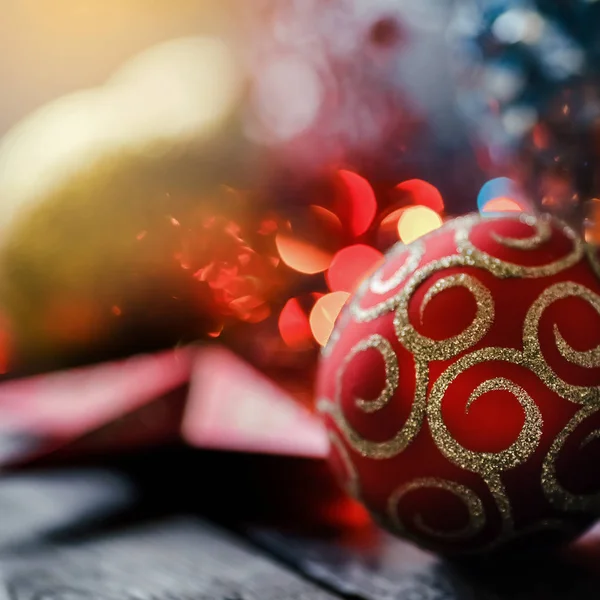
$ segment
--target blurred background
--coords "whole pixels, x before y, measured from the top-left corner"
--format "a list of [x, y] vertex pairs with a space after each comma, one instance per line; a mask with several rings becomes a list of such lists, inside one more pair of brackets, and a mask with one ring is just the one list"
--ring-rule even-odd
[[75, 3], [65, 0], [57, 0], [46, 6], [31, 0], [4, 6], [4, 16], [0, 25], [0, 42], [3, 59], [0, 64], [0, 74], [3, 90], [0, 117], [0, 131], [3, 135], [17, 122], [42, 105], [68, 93], [103, 84], [119, 66], [138, 53], [164, 41], [188, 36], [221, 33], [230, 27], [232, 3], [189, 0], [147, 3], [140, 0], [127, 0], [121, 3], [107, 3], [97, 0]]
[[80, 4], [59, 0], [50, 7], [27, 1], [9, 6], [2, 21], [0, 78], [5, 91], [0, 102], [0, 223], [1, 239], [0, 278], [5, 370], [12, 373], [37, 372], [217, 337], [267, 370], [309, 369], [347, 295], [400, 236], [398, 223], [406, 207], [404, 242], [440, 225], [445, 214], [468, 212], [483, 180], [454, 104], [453, 85], [446, 58], [444, 28], [451, 10], [450, 3], [341, 0], [336, 3], [281, 1], [242, 3], [204, 0], [148, 3], [129, 0], [114, 6], [94, 0]]

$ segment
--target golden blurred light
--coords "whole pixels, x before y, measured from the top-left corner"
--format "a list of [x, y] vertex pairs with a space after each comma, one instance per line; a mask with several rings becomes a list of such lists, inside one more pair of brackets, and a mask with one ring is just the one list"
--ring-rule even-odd
[[336, 291], [353, 292], [358, 286], [365, 276], [383, 259], [383, 254], [373, 247], [361, 244], [358, 244], [341, 249], [334, 257], [330, 267], [326, 275], [327, 282], [331, 291]]
[[443, 222], [441, 217], [433, 210], [424, 206], [413, 206], [407, 208], [402, 214], [398, 223], [398, 233], [402, 241], [406, 244], [410, 243], [424, 235], [441, 227]]
[[332, 256], [329, 252], [325, 251], [306, 241], [294, 236], [291, 232], [279, 232], [276, 237], [276, 246], [282, 260], [287, 266], [301, 273], [308, 274], [315, 274], [326, 270], [331, 263]]
[[332, 212], [320, 206], [311, 205], [308, 210], [292, 222], [286, 227], [279, 228], [275, 240], [277, 249], [282, 260], [287, 266], [301, 273], [314, 274], [324, 271], [329, 267], [334, 254], [339, 248], [341, 244], [342, 226], [338, 217]]
[[355, 236], [359, 236], [366, 232], [370, 226], [377, 212], [377, 204], [374, 192], [371, 186], [367, 180], [361, 176], [351, 171], [345, 170], [339, 170], [337, 173], [341, 186], [343, 206], [340, 207], [343, 212], [348, 214], [350, 232]]
[[241, 88], [241, 76], [231, 50], [221, 39], [206, 37], [191, 37], [172, 40], [155, 46], [133, 58], [114, 74], [106, 86], [114, 101], [119, 105], [124, 127], [132, 134], [142, 137], [161, 135], [166, 137], [195, 136], [207, 133], [229, 115], [238, 99]]
[[438, 189], [431, 184], [423, 180], [417, 179], [413, 179], [401, 183], [396, 186], [396, 191], [408, 194], [412, 204], [425, 206], [437, 212], [442, 212], [444, 209], [443, 199]]
[[509, 198], [503, 197], [499, 197], [491, 200], [485, 204], [482, 210], [483, 213], [511, 212], [522, 212], [523, 210], [521, 206], [516, 202]]
[[298, 298], [292, 298], [287, 301], [280, 314], [278, 324], [280, 333], [283, 340], [289, 348], [298, 349], [310, 347], [312, 341], [312, 335], [309, 320]]
[[346, 292], [337, 291], [339, 292], [333, 292], [319, 298], [311, 311], [309, 319], [312, 333], [317, 342], [322, 346], [326, 344], [332, 332], [336, 320], [343, 307], [351, 295]]
[[13, 127], [0, 142], [0, 193], [2, 197], [1, 226], [26, 204], [99, 158], [119, 151], [142, 148], [157, 142], [178, 141], [201, 138], [211, 133], [217, 125], [230, 115], [238, 99], [242, 84], [240, 73], [229, 48], [221, 40], [200, 37], [178, 39], [160, 44], [135, 57], [118, 71], [104, 86], [68, 95], [44, 106]]
[[598, 246], [600, 245], [600, 227], [595, 225], [593, 226], [589, 226], [585, 228], [584, 232], [584, 236], [586, 243]]

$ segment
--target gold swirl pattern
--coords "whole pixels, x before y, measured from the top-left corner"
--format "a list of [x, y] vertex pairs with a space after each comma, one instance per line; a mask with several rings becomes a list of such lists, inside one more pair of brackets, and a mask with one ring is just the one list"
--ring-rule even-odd
[[[447, 256], [428, 264], [417, 270], [402, 289], [395, 295], [368, 308], [361, 307], [362, 294], [356, 296], [350, 304], [350, 311], [356, 322], [367, 322], [372, 321], [387, 313], [394, 311], [403, 300], [407, 303], [417, 287], [430, 276], [436, 272], [455, 267], [477, 267], [488, 271], [499, 278], [519, 277], [536, 278], [554, 275], [574, 265], [582, 258], [584, 251], [583, 243], [572, 229], [559, 221], [564, 235], [572, 241], [572, 249], [570, 253], [554, 262], [540, 266], [525, 266], [503, 261], [490, 255], [474, 246], [470, 239], [470, 233], [474, 225], [482, 221], [477, 215], [470, 215], [456, 220], [449, 224], [455, 231], [455, 241], [458, 254]], [[543, 220], [530, 215], [518, 217], [517, 219], [535, 227], [537, 232], [533, 238], [511, 240], [502, 237], [502, 244], [513, 243], [522, 245], [547, 242], [545, 237], [550, 226]], [[423, 255], [422, 242], [425, 237], [406, 247], [410, 255], [405, 263], [418, 264]], [[439, 235], [439, 229], [427, 235]], [[381, 276], [381, 270], [375, 274], [375, 279]], [[399, 279], [398, 286], [405, 279]], [[374, 288], [380, 289], [377, 283]]]
[[340, 407], [339, 397], [341, 392], [341, 381], [345, 368], [340, 368], [336, 391], [336, 397], [333, 402], [322, 398], [317, 403], [318, 411], [331, 417], [347, 442], [354, 450], [364, 457], [377, 460], [389, 459], [401, 453], [417, 435], [420, 430], [425, 417], [427, 398], [427, 363], [416, 361], [416, 370], [417, 386], [410, 414], [404, 425], [393, 438], [382, 442], [377, 442], [366, 439], [353, 429], [345, 417]]
[[370, 290], [374, 293], [380, 295], [386, 294], [400, 285], [417, 267], [425, 252], [425, 247], [422, 240], [415, 240], [408, 248], [403, 244], [399, 244], [393, 249], [392, 254], [401, 253], [407, 251], [407, 257], [403, 265], [391, 276], [385, 280], [382, 277], [383, 269], [381, 268], [375, 272], [370, 281]]
[[493, 231], [491, 235], [494, 240], [508, 248], [524, 250], [533, 250], [545, 243], [551, 238], [552, 232], [549, 219], [543, 216], [536, 219], [530, 215], [521, 215], [521, 222], [525, 222], [528, 225], [534, 227], [535, 231], [534, 235], [528, 238], [513, 239], [502, 236]]
[[[368, 308], [362, 308], [361, 304], [364, 293], [357, 294], [350, 303], [349, 309], [354, 319], [358, 322], [367, 322], [372, 321], [387, 313], [392, 312], [398, 304], [399, 298], [405, 294], [405, 286], [399, 293], [391, 297]], [[409, 263], [417, 265], [422, 257], [423, 247], [418, 241], [406, 247], [409, 254], [406, 260], [405, 265]], [[390, 290], [402, 283], [406, 274], [402, 273], [402, 279], [398, 281], [397, 285], [390, 287]], [[392, 279], [397, 280], [397, 274], [404, 270], [404, 265], [388, 282]], [[375, 273], [374, 277], [381, 277], [381, 270]], [[380, 294], [383, 292], [375, 292]]]
[[[600, 367], [600, 345], [593, 349], [586, 351], [577, 351], [570, 347], [561, 334], [557, 325], [555, 323], [554, 330], [556, 343], [560, 353], [567, 361], [582, 367], [591, 369]], [[595, 308], [600, 312], [600, 297], [598, 297]]]
[[[577, 511], [600, 510], [600, 493], [582, 495], [574, 494], [564, 488], [557, 478], [556, 467], [556, 461], [568, 438], [585, 419], [597, 411], [598, 407], [594, 405], [587, 405], [578, 411], [553, 442], [544, 460], [542, 468], [542, 488], [548, 500], [554, 507], [568, 512]], [[600, 434], [600, 432], [595, 431], [587, 437], [581, 445], [582, 446]]]
[[439, 280], [426, 292], [421, 308], [421, 317], [429, 301], [436, 295], [445, 290], [456, 287], [464, 287], [472, 293], [477, 303], [477, 311], [474, 320], [462, 333], [442, 341], [428, 338], [418, 333], [410, 323], [408, 309], [408, 304], [414, 290], [430, 276], [429, 270], [425, 268], [417, 272], [406, 286], [407, 293], [400, 297], [394, 321], [394, 325], [398, 339], [408, 350], [428, 361], [448, 359], [473, 346], [486, 335], [493, 322], [494, 316], [494, 304], [492, 296], [485, 286], [472, 276], [464, 274], [453, 275]]
[[382, 409], [390, 400], [398, 386], [399, 374], [399, 370], [397, 357], [389, 341], [381, 335], [375, 334], [353, 347], [346, 359], [348, 363], [358, 354], [368, 349], [375, 349], [382, 355], [385, 365], [385, 388], [375, 400], [367, 400], [359, 398], [355, 400], [357, 406], [366, 413], [372, 413]]
[[[469, 264], [485, 269], [497, 277], [502, 278], [512, 277], [533, 278], [549, 277], [569, 268], [581, 260], [584, 253], [584, 246], [582, 241], [574, 231], [565, 224], [561, 223], [563, 234], [572, 241], [572, 251], [565, 256], [551, 263], [539, 266], [526, 266], [508, 262], [492, 256], [475, 246], [470, 239], [470, 232], [474, 224], [478, 221], [477, 217], [473, 217], [468, 227], [456, 229], [455, 239], [458, 251], [467, 259]], [[536, 228], [536, 234], [531, 238], [510, 241], [506, 238], [501, 238], [503, 245], [515, 247], [537, 243], [526, 249], [531, 249], [546, 241], [544, 225], [540, 225], [541, 219], [530, 215], [521, 215], [518, 220]], [[509, 219], [516, 219], [513, 217], [503, 217]]]
[[387, 510], [389, 518], [399, 532], [406, 536], [411, 536], [399, 516], [397, 508], [399, 503], [404, 496], [412, 491], [427, 488], [440, 489], [451, 493], [462, 501], [468, 510], [469, 520], [465, 527], [454, 531], [442, 531], [432, 528], [425, 523], [421, 514], [417, 514], [415, 518], [415, 526], [422, 532], [429, 536], [442, 539], [459, 540], [473, 537], [484, 527], [486, 519], [482, 502], [473, 491], [461, 484], [443, 479], [428, 477], [414, 480], [399, 487], [391, 494], [388, 500]]
[[505, 348], [485, 348], [462, 357], [448, 368], [436, 381], [431, 390], [427, 411], [429, 425], [437, 445], [441, 452], [453, 463], [464, 469], [481, 474], [485, 478], [517, 466], [526, 460], [536, 448], [542, 433], [542, 421], [541, 414], [537, 405], [525, 390], [504, 378], [496, 378], [482, 383], [470, 396], [466, 409], [484, 393], [497, 390], [510, 392], [517, 400], [525, 412], [525, 421], [517, 439], [509, 448], [499, 452], [475, 452], [464, 447], [455, 440], [444, 422], [442, 412], [442, 401], [450, 384], [462, 373], [471, 367], [481, 363], [494, 361], [521, 364], [521, 352]]
[[520, 364], [521, 353], [515, 350], [500, 348], [488, 348], [463, 356], [446, 370], [433, 385], [427, 409], [429, 426], [437, 447], [448, 460], [463, 469], [478, 473], [486, 482], [495, 499], [506, 529], [510, 529], [512, 518], [509, 504], [500, 477], [500, 473], [524, 463], [536, 449], [542, 434], [542, 418], [539, 408], [525, 390], [505, 378], [497, 378], [484, 382], [474, 390], [467, 403], [466, 410], [482, 395], [491, 391], [500, 390], [510, 392], [521, 405], [525, 413], [525, 422], [516, 440], [505, 450], [498, 452], [478, 452], [467, 449], [458, 442], [449, 431], [443, 419], [442, 402], [448, 388], [458, 375], [475, 365], [485, 362], [498, 361]]
[[597, 439], [600, 439], [600, 430], [595, 430], [586, 436], [580, 445], [580, 449], [584, 447], [591, 442]]
[[[600, 313], [600, 297], [586, 287], [572, 282], [562, 282], [554, 285], [545, 290], [531, 307], [526, 317], [523, 334], [524, 358], [531, 368], [550, 389], [567, 400], [583, 405], [553, 442], [544, 460], [541, 477], [543, 490], [550, 503], [556, 508], [567, 511], [600, 510], [600, 494], [576, 495], [565, 489], [557, 479], [556, 468], [556, 461], [566, 441], [579, 425], [600, 408], [600, 388], [579, 386], [567, 383], [558, 377], [550, 367], [542, 355], [539, 339], [539, 322], [544, 311], [557, 300], [570, 297], [580, 298], [589, 303]], [[555, 323], [554, 332], [558, 350], [565, 359], [572, 363], [589, 368], [597, 367], [597, 349], [585, 352], [574, 351], [563, 338]]]
[[[524, 360], [535, 374], [544, 382], [546, 386], [560, 396], [577, 403], [600, 403], [600, 387], [592, 388], [570, 384], [559, 378], [544, 359], [541, 349], [539, 338], [539, 323], [543, 313], [550, 305], [559, 300], [570, 297], [578, 297], [589, 303], [598, 310], [600, 310], [600, 297], [586, 287], [572, 282], [563, 282], [554, 285], [546, 289], [538, 298], [529, 310], [526, 316], [523, 330]], [[572, 350], [563, 339], [563, 346], [557, 336], [558, 349], [566, 360], [580, 360], [581, 354]], [[592, 350], [591, 354], [584, 353], [593, 365], [596, 350]]]
[[[577, 351], [570, 347], [561, 334], [557, 325], [555, 323], [554, 328], [555, 340], [560, 353], [567, 361], [582, 367], [590, 369], [600, 367], [600, 345], [593, 349], [585, 351]], [[600, 296], [595, 296], [597, 297], [590, 302], [600, 315]]]

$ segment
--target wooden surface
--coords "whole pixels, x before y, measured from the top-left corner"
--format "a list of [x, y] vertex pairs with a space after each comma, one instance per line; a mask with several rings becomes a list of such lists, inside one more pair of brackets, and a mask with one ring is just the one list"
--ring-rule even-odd
[[[271, 473], [277, 460], [185, 452], [158, 453], [106, 467], [84, 466], [74, 469], [56, 467], [0, 477], [0, 600], [332, 600], [343, 598], [370, 600], [547, 600], [595, 598], [600, 596], [600, 580], [592, 573], [597, 562], [590, 552], [585, 568], [569, 559], [524, 563], [448, 563], [384, 534], [341, 537], [312, 532], [306, 523], [255, 523], [247, 519], [252, 510], [242, 511], [243, 505], [253, 506], [253, 490], [247, 483], [269, 467]], [[237, 479], [248, 486], [232, 499], [233, 486], [220, 488], [228, 497], [220, 497], [213, 476], [216, 471], [230, 476], [237, 471], [246, 475]], [[306, 468], [289, 461], [281, 463], [286, 472], [307, 474]], [[233, 518], [232, 507], [238, 505], [243, 519]], [[227, 507], [219, 513], [217, 506]]]
[[194, 517], [180, 517], [138, 527], [128, 528], [82, 541], [32, 549], [22, 555], [5, 556], [0, 565], [0, 575], [4, 588], [4, 597], [13, 600], [53, 599], [144, 600], [163, 599], [176, 600], [330, 600], [332, 596], [253, 550], [244, 543]]

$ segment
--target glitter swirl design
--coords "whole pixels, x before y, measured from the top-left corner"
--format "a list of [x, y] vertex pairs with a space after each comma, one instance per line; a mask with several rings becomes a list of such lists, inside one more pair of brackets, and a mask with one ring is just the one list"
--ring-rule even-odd
[[382, 295], [388, 293], [396, 288], [415, 270], [423, 256], [425, 251], [425, 247], [421, 240], [416, 240], [410, 247], [407, 253], [406, 246], [400, 243], [392, 250], [392, 253], [402, 254], [406, 253], [406, 258], [404, 264], [398, 269], [388, 279], [383, 279], [383, 274], [381, 269], [374, 274], [370, 282], [370, 290], [374, 293]]
[[[376, 460], [389, 459], [401, 453], [411, 442], [420, 430], [425, 417], [426, 406], [427, 378], [424, 363], [417, 363], [417, 388], [410, 415], [406, 422], [393, 438], [382, 442], [378, 442], [367, 439], [354, 429], [347, 420], [340, 406], [339, 396], [332, 402], [326, 399], [320, 399], [317, 403], [317, 409], [323, 414], [329, 415], [333, 419], [341, 433], [352, 449], [364, 457]], [[339, 392], [344, 371], [342, 368], [337, 387]]]
[[[539, 278], [553, 276], [573, 266], [581, 260], [585, 252], [583, 241], [577, 235], [575, 231], [561, 223], [562, 232], [570, 241], [572, 245], [572, 251], [567, 255], [547, 264], [536, 266], [529, 266], [512, 263], [493, 256], [474, 245], [470, 238], [471, 228], [480, 221], [477, 217], [472, 217], [468, 227], [456, 229], [456, 242], [458, 251], [467, 259], [469, 264], [485, 269], [500, 278], [514, 277], [525, 278]], [[503, 219], [516, 220], [532, 227], [535, 232], [532, 237], [514, 240], [492, 233], [492, 238], [507, 247], [533, 251], [549, 240], [544, 218], [539, 218], [529, 215], [522, 215], [518, 217], [504, 217]]]
[[549, 219], [545, 217], [536, 219], [528, 216], [522, 216], [521, 220], [534, 228], [534, 232], [532, 236], [527, 238], [517, 239], [508, 238], [500, 235], [496, 232], [492, 232], [491, 237], [496, 241], [505, 247], [526, 250], [535, 250], [551, 238], [552, 232]]
[[[542, 347], [540, 331], [543, 315], [552, 304], [565, 299], [589, 304], [600, 316], [600, 284], [594, 289], [576, 280], [584, 265], [600, 278], [599, 259], [568, 226], [556, 219], [523, 215], [501, 218], [529, 226], [530, 235], [513, 238], [499, 233], [498, 220], [469, 216], [454, 220], [409, 246], [397, 245], [390, 258], [397, 270], [382, 267], [362, 287], [346, 308], [328, 358], [345, 350], [348, 354], [340, 361], [330, 397], [321, 396], [318, 407], [339, 436], [335, 447], [346, 449], [344, 462], [352, 465], [352, 453], [379, 463], [397, 461], [399, 481], [389, 490], [385, 507], [368, 505], [378, 500], [363, 489], [368, 508], [396, 531], [429, 547], [471, 540], [474, 548], [493, 548], [520, 535], [543, 530], [573, 530], [563, 520], [548, 516], [551, 510], [600, 513], [600, 492], [584, 495], [572, 493], [561, 483], [555, 464], [582, 426], [591, 431], [576, 444], [579, 451], [600, 436], [600, 372], [595, 386], [581, 384], [577, 377], [561, 379], [546, 355], [549, 350]], [[458, 389], [464, 396], [465, 417], [474, 404], [485, 403], [487, 394], [504, 391], [506, 402], [516, 402], [524, 414], [523, 424], [508, 447], [494, 452], [475, 451], [459, 441], [445, 419], [445, 402]], [[442, 531], [429, 526], [424, 512], [409, 519], [401, 512], [405, 496], [428, 488], [446, 491], [467, 508], [468, 523], [459, 530]], [[446, 299], [446, 291], [456, 288], [466, 289], [476, 302], [475, 314], [462, 332], [444, 339], [432, 339], [421, 332], [434, 298]], [[421, 436], [428, 436], [438, 453], [452, 465], [481, 480], [477, 490], [487, 489], [490, 497], [478, 496], [467, 484], [428, 473], [414, 477], [414, 465], [404, 481], [401, 466], [405, 451]], [[497, 315], [506, 310], [506, 300], [499, 302], [496, 284], [490, 285], [490, 275], [495, 282], [510, 279], [536, 280], [536, 296], [528, 297], [518, 336], [509, 344], [488, 343], [500, 332], [494, 331]], [[415, 389], [409, 416], [390, 440], [373, 440], [359, 431], [360, 418], [351, 425], [344, 411], [351, 403], [371, 419], [386, 419], [383, 410], [395, 401], [410, 367]], [[384, 359], [386, 376], [379, 395], [373, 399], [349, 398], [343, 387], [349, 362], [368, 349], [378, 351]], [[505, 474], [536, 463], [537, 474], [526, 483], [540, 488], [549, 506], [537, 522], [519, 524]], [[568, 367], [600, 371], [600, 332], [596, 346], [584, 350], [572, 345], [568, 318], [552, 324], [553, 351]], [[550, 439], [544, 428], [544, 415], [536, 398], [542, 384], [554, 400], [578, 407]], [[370, 332], [348, 349], [342, 350], [344, 329]], [[434, 260], [427, 260], [428, 247], [446, 243], [447, 252]], [[570, 242], [567, 251], [558, 257], [553, 242], [560, 236]], [[353, 486], [360, 489], [361, 469], [355, 469]], [[506, 261], [505, 257], [524, 257], [523, 263]], [[540, 260], [524, 259], [531, 252]], [[402, 346], [402, 360], [394, 347]], [[472, 235], [475, 227], [478, 231], [475, 242]], [[495, 507], [495, 516], [485, 513]], [[501, 254], [497, 246], [508, 249]], [[416, 291], [421, 299], [416, 306]]]
[[486, 348], [486, 349], [463, 356], [438, 378], [434, 385], [430, 396], [427, 410], [430, 429], [439, 450], [454, 464], [466, 470], [479, 474], [488, 486], [496, 502], [503, 524], [503, 531], [506, 535], [514, 529], [511, 508], [501, 478], [503, 472], [523, 464], [536, 450], [542, 435], [542, 416], [536, 403], [524, 389], [507, 379], [500, 377], [488, 380], [479, 385], [470, 395], [465, 408], [466, 414], [473, 403], [489, 392], [504, 391], [511, 393], [525, 411], [525, 421], [517, 438], [507, 449], [496, 452], [477, 452], [467, 449], [458, 442], [445, 424], [442, 407], [443, 400], [451, 383], [470, 368], [478, 364], [494, 361], [502, 361], [518, 365], [521, 361], [521, 353], [501, 348]]
[[442, 490], [450, 493], [464, 504], [468, 512], [468, 522], [463, 528], [453, 531], [436, 530], [428, 525], [420, 512], [415, 517], [415, 528], [429, 537], [447, 539], [460, 539], [473, 537], [482, 529], [485, 523], [485, 515], [482, 502], [473, 491], [458, 483], [436, 478], [421, 478], [409, 482], [396, 489], [389, 497], [387, 508], [389, 517], [398, 532], [406, 537], [411, 535], [400, 519], [397, 508], [404, 496], [416, 490], [430, 488]]
[[400, 342], [415, 355], [428, 361], [448, 359], [473, 346], [485, 336], [493, 322], [494, 316], [494, 305], [492, 296], [486, 288], [473, 277], [465, 274], [455, 275], [438, 280], [427, 292], [420, 308], [420, 313], [422, 318], [426, 307], [432, 298], [445, 290], [455, 287], [463, 287], [472, 293], [477, 305], [476, 316], [472, 322], [465, 331], [446, 340], [441, 341], [428, 338], [418, 333], [410, 322], [408, 306], [414, 290], [430, 276], [429, 270], [425, 269], [416, 273], [406, 287], [409, 293], [400, 297], [398, 303], [394, 323], [396, 334]]
[[352, 360], [357, 354], [366, 350], [371, 349], [377, 350], [383, 358], [385, 365], [385, 387], [379, 396], [373, 400], [367, 400], [360, 398], [356, 398], [356, 405], [365, 412], [370, 413], [380, 410], [390, 401], [398, 385], [399, 373], [397, 358], [395, 353], [389, 341], [381, 335], [375, 334], [356, 345], [348, 356], [348, 361]]
[[[544, 358], [539, 337], [540, 320], [545, 310], [553, 303], [566, 298], [579, 298], [587, 302], [600, 312], [600, 297], [592, 291], [582, 285], [567, 281], [550, 286], [539, 296], [530, 309], [525, 319], [523, 330], [523, 361], [528, 363], [536, 375], [555, 393], [576, 403], [600, 404], [600, 387], [579, 386], [562, 380], [556, 374]], [[596, 350], [584, 353], [575, 352], [565, 341], [555, 324], [554, 331], [557, 346], [563, 357], [570, 362], [575, 362], [585, 356], [587, 361], [591, 360], [589, 369], [594, 366], [593, 362]]]

